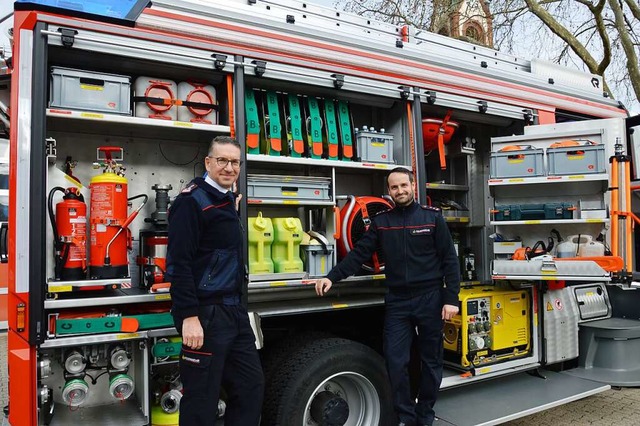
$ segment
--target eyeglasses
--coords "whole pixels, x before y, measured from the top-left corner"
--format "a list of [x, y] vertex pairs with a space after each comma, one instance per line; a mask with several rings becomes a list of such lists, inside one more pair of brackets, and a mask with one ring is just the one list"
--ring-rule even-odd
[[227, 167], [228, 164], [231, 164], [232, 168], [237, 169], [242, 165], [242, 161], [240, 160], [236, 160], [228, 159], [223, 157], [219, 157], [207, 156], [207, 158], [214, 159], [219, 167], [223, 168]]

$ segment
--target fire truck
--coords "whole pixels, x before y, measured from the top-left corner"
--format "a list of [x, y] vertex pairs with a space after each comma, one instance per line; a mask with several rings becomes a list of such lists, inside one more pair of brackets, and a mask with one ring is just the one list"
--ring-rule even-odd
[[[14, 426], [83, 424], [176, 425], [182, 393], [177, 358], [182, 344], [171, 320], [166, 278], [167, 213], [173, 199], [194, 177], [204, 175], [203, 160], [213, 136], [232, 135], [244, 146], [237, 191], [244, 195], [238, 210], [244, 224], [248, 278], [244, 294], [263, 363], [266, 386], [263, 425], [390, 425], [395, 421], [381, 348], [385, 293], [384, 258], [379, 252], [356, 275], [336, 284], [327, 297], [316, 297], [313, 284], [354, 247], [373, 215], [393, 206], [386, 194], [385, 176], [396, 166], [413, 172], [418, 202], [440, 208], [456, 244], [461, 270], [460, 314], [444, 326], [445, 375], [436, 409], [439, 424], [494, 425], [609, 389], [640, 384], [640, 305], [635, 274], [633, 194], [640, 120], [602, 92], [602, 79], [537, 60], [528, 60], [406, 26], [397, 26], [295, 0], [186, 0], [71, 2], [16, 1], [12, 27], [2, 30], [11, 43], [0, 84], [10, 144], [8, 239], [2, 256], [8, 260], [8, 296], [8, 307], [9, 423]], [[224, 422], [225, 395], [218, 402], [218, 423]], [[412, 375], [420, 370], [418, 359], [411, 362]]]

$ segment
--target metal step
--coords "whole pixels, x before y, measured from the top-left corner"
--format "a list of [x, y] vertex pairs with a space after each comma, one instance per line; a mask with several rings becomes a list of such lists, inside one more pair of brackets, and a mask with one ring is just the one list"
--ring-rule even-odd
[[640, 320], [620, 318], [610, 318], [581, 324], [579, 332], [579, 367], [568, 371], [570, 375], [616, 386], [640, 386], [640, 358], [637, 354], [640, 350]]
[[434, 422], [434, 426], [486, 426], [495, 425], [523, 417], [608, 390], [610, 386], [565, 374], [541, 370], [542, 378], [526, 373], [511, 375], [477, 384], [441, 391], [435, 406], [437, 420]]

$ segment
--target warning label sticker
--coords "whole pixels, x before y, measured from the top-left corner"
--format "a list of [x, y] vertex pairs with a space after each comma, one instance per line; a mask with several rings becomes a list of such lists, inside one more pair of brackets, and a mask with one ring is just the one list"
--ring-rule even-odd
[[563, 308], [563, 305], [561, 300], [559, 299], [555, 299], [554, 303], [555, 309], [560, 310], [564, 309]]

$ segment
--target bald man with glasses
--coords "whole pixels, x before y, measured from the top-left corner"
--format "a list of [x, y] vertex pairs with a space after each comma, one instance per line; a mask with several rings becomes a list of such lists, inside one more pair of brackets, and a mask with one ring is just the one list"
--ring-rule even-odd
[[242, 229], [237, 210], [238, 199], [232, 190], [241, 170], [241, 147], [235, 139], [228, 137], [216, 137], [212, 142], [205, 160], [206, 177], [194, 179], [178, 196], [169, 210], [169, 235], [167, 261], [167, 272], [171, 283], [172, 313], [176, 328], [182, 337], [182, 347], [179, 362], [183, 391], [180, 407], [180, 426], [214, 425], [221, 386], [225, 388], [227, 405], [224, 424], [254, 426], [259, 424], [263, 396], [264, 380], [253, 334], [246, 309], [241, 303], [241, 292], [246, 269], [243, 256]]

